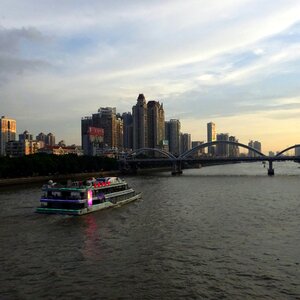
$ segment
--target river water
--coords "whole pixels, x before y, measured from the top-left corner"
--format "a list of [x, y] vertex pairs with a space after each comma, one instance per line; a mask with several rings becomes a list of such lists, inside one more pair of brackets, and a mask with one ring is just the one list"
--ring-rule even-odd
[[275, 177], [268, 177], [266, 168], [260, 163], [227, 165], [185, 170], [183, 176], [173, 177], [167, 172], [126, 178], [129, 184], [144, 194], [142, 199], [119, 208], [110, 209], [79, 217], [54, 215], [42, 215], [34, 213], [35, 207], [39, 204], [40, 186], [0, 189], [0, 264], [0, 299], [7, 299], [236, 299], [300, 299], [300, 164], [283, 162], [275, 164]]

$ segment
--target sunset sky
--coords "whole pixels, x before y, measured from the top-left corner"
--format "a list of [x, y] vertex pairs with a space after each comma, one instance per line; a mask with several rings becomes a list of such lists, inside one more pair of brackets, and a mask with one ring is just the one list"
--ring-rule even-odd
[[57, 141], [63, 139], [69, 144], [80, 144], [80, 119], [97, 111], [99, 107], [113, 106], [119, 113], [130, 111], [135, 103], [139, 93], [144, 93], [147, 100], [157, 100], [164, 103], [166, 119], [179, 118], [182, 125], [182, 131], [192, 133], [192, 140], [206, 140], [206, 122], [216, 122], [217, 132], [233, 134], [244, 144], [253, 139], [261, 141], [263, 152], [279, 150], [291, 145], [300, 144], [300, 0], [251, 0], [143, 1], [35, 0], [0, 0], [0, 114], [17, 120], [18, 133], [28, 130], [35, 136], [40, 132], [56, 134]]

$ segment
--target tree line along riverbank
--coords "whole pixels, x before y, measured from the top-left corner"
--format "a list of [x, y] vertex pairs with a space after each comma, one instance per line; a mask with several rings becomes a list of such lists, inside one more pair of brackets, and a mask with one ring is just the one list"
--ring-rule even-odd
[[[66, 177], [64, 175], [84, 173], [82, 174], [112, 171], [113, 172], [118, 172], [118, 164], [116, 159], [112, 158], [92, 156], [79, 156], [71, 154], [62, 156], [45, 154], [36, 154], [13, 158], [5, 157], [0, 157], [0, 181], [5, 182], [11, 181], [11, 179], [22, 178], [31, 178], [44, 177], [45, 179], [49, 177]], [[34, 180], [31, 180], [32, 183]]]

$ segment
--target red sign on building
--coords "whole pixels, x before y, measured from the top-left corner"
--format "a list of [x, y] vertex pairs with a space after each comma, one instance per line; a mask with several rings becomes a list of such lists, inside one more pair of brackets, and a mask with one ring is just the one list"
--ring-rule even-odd
[[104, 134], [104, 130], [103, 128], [89, 127], [88, 130], [88, 134], [90, 141], [91, 142], [95, 142], [100, 143], [98, 142], [103, 142]]
[[88, 134], [94, 136], [103, 137], [104, 135], [104, 130], [103, 128], [89, 127], [88, 130]]

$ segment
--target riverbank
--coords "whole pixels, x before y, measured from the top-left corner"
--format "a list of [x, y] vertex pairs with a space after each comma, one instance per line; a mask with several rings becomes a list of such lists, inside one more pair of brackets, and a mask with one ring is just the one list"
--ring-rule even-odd
[[44, 176], [24, 177], [18, 178], [0, 179], [0, 188], [5, 187], [17, 185], [23, 185], [37, 183], [46, 183], [49, 179], [56, 181], [62, 181], [70, 179], [72, 180], [79, 179], [83, 179], [91, 177], [99, 177], [112, 176], [116, 176], [120, 174], [120, 172], [116, 170], [112, 171], [108, 171], [84, 173], [67, 174], [59, 175]]

